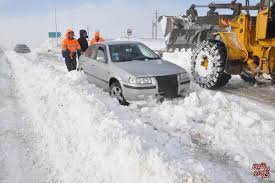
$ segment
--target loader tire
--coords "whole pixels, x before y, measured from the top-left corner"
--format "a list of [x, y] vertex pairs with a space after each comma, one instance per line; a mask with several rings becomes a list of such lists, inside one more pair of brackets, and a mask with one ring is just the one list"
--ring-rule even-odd
[[191, 65], [191, 73], [195, 82], [196, 83], [201, 87], [209, 89], [216, 89], [224, 86], [228, 83], [232, 76], [226, 73], [225, 74], [225, 70], [227, 54], [226, 47], [224, 43], [220, 41], [216, 40], [207, 40], [197, 44], [193, 50]]

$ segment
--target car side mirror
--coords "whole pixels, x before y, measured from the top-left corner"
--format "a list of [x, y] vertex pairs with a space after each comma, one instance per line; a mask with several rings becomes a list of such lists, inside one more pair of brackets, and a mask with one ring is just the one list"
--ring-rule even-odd
[[106, 61], [104, 57], [99, 57], [101, 56], [97, 57], [97, 60], [101, 62], [106, 63]]
[[157, 55], [161, 58], [163, 58], [163, 52], [158, 52]]

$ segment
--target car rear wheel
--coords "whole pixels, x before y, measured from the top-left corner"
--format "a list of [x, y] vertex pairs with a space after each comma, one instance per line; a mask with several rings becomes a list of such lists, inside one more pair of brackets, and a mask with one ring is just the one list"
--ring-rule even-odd
[[117, 99], [121, 105], [129, 105], [129, 104], [124, 97], [122, 89], [119, 83], [117, 82], [113, 82], [111, 85], [109, 90], [110, 96]]

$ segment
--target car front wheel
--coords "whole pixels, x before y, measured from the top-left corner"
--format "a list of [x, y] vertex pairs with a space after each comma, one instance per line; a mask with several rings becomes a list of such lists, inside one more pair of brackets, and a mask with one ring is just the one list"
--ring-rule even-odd
[[122, 89], [119, 83], [117, 82], [113, 82], [111, 85], [109, 90], [110, 96], [117, 99], [121, 105], [129, 105], [129, 104], [124, 97]]

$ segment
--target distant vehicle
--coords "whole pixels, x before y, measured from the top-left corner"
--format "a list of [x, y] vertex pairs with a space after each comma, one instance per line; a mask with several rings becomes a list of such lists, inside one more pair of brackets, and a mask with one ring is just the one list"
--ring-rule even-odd
[[112, 97], [117, 98], [121, 105], [126, 105], [131, 101], [136, 101], [145, 100], [148, 98], [155, 98], [159, 99], [168, 98], [175, 98], [184, 95], [189, 88], [190, 80], [186, 71], [182, 68], [174, 64], [164, 60], [149, 48], [143, 44], [138, 42], [122, 41], [118, 41], [112, 42], [99, 43], [89, 47], [85, 54], [80, 57], [78, 69], [85, 72], [89, 81], [99, 87], [109, 92]]
[[31, 51], [29, 47], [25, 44], [17, 44], [14, 49], [15, 52], [18, 53], [30, 53]]

